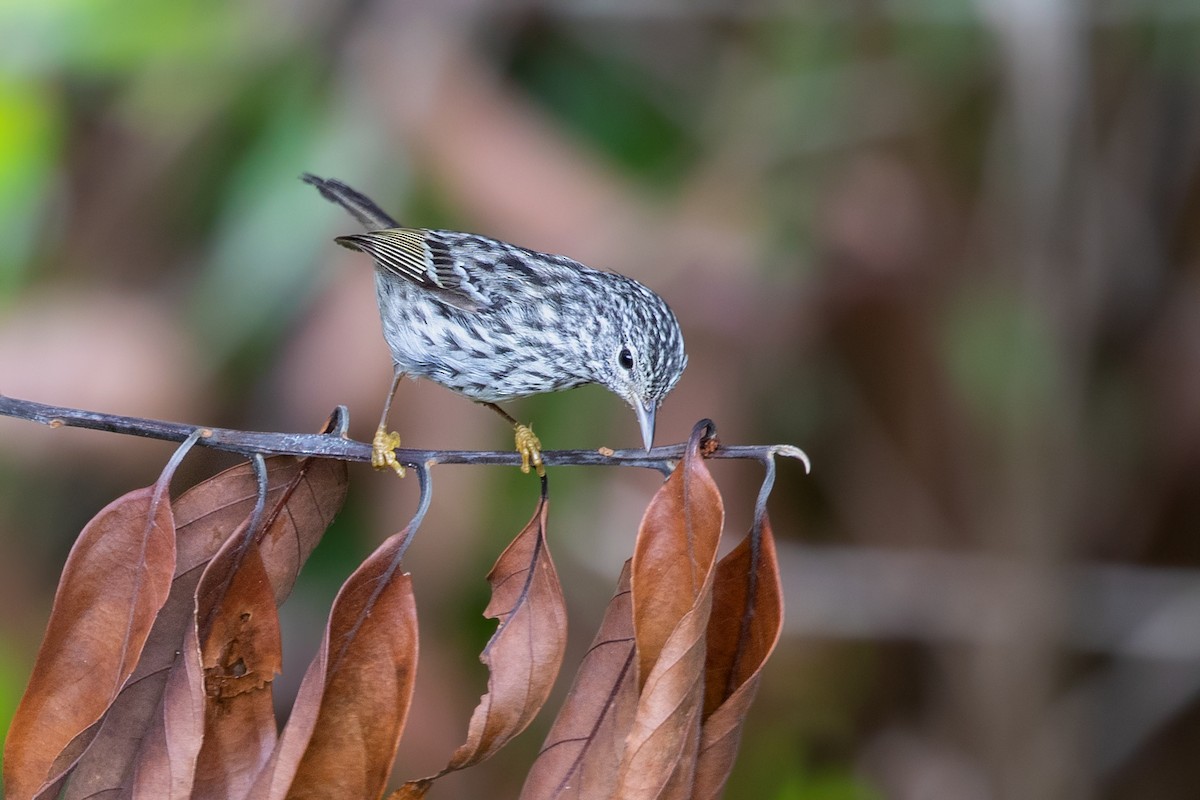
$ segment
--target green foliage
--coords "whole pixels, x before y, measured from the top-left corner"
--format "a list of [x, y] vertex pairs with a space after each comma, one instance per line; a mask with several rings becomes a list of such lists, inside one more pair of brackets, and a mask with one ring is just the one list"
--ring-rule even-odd
[[652, 187], [668, 184], [679, 177], [691, 162], [694, 151], [688, 129], [668, 113], [661, 96], [668, 94], [667, 87], [659, 87], [634, 65], [613, 54], [602, 54], [584, 49], [576, 42], [552, 28], [535, 26], [527, 31], [516, 49], [509, 68], [513, 77], [573, 132], [597, 145], [602, 151], [633, 172], [637, 173]]
[[25, 281], [32, 266], [38, 227], [43, 218], [47, 188], [58, 158], [62, 133], [57, 104], [51, 90], [37, 82], [0, 72], [0, 309], [8, 297]]
[[[307, 238], [287, 235], [290, 229], [304, 229], [317, 224], [323, 210], [307, 193], [296, 191], [295, 165], [312, 159], [317, 111], [312, 80], [305, 69], [290, 70], [286, 78], [272, 83], [270, 93], [255, 93], [253, 112], [259, 119], [251, 128], [256, 135], [232, 170], [222, 196], [222, 210], [213, 230], [215, 245], [191, 300], [196, 327], [207, 343], [210, 356], [220, 362], [240, 348], [274, 340], [315, 286], [312, 277], [319, 267]], [[260, 360], [266, 353], [255, 353]]]
[[98, 74], [115, 74], [135, 71], [155, 62], [215, 64], [214, 56], [226, 52], [237, 34], [234, 23], [238, 4], [193, 0], [171, 3], [159, 3], [152, 0], [101, 0], [56, 0], [50, 3], [31, 0], [7, 0], [3, 9], [7, 34], [4, 50], [8, 62], [35, 68], [52, 69], [60, 66]]
[[946, 362], [951, 376], [975, 422], [982, 428], [1000, 425], [1015, 431], [1028, 431], [1036, 428], [1059, 391], [1058, 380], [1062, 369], [1051, 332], [1036, 310], [1023, 305], [1012, 295], [1003, 291], [992, 291], [955, 306], [941, 341], [947, 349]]
[[[24, 688], [26, 665], [15, 656], [22, 650], [5, 637], [0, 637], [0, 730], [7, 731]], [[4, 760], [0, 750], [0, 766]], [[4, 738], [0, 735], [0, 746]]]
[[762, 735], [750, 738], [745, 742], [738, 763], [731, 777], [726, 797], [735, 798], [769, 798], [773, 800], [882, 800], [883, 796], [847, 766], [829, 764], [815, 765], [812, 758], [796, 750], [796, 742], [780, 736]]

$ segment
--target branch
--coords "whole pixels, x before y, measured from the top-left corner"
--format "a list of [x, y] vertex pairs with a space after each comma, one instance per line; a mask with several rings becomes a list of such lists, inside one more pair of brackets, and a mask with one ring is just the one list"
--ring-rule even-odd
[[[344, 437], [350, 415], [344, 406], [338, 406], [332, 418], [333, 434], [267, 433], [207, 427], [54, 406], [0, 395], [0, 415], [33, 421], [55, 427], [77, 427], [171, 441], [184, 441], [196, 431], [200, 431], [199, 445], [248, 457], [274, 455], [310, 456], [360, 462], [371, 462], [371, 448], [369, 444]], [[598, 465], [646, 467], [668, 473], [672, 462], [683, 457], [687, 445], [682, 443], [645, 450], [548, 450], [541, 453], [546, 466], [572, 465]], [[521, 460], [516, 451], [428, 450], [401, 448], [396, 450], [397, 460], [406, 465], [464, 464], [518, 466]], [[810, 469], [809, 459], [803, 451], [791, 445], [727, 446], [715, 442], [715, 426], [710, 424], [710, 445], [703, 450], [708, 458], [748, 459], [770, 464], [777, 455], [801, 460], [807, 473]]]

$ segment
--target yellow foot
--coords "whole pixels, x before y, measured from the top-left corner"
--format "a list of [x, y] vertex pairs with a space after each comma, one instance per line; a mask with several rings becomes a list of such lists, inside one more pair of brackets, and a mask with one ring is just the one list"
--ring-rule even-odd
[[541, 454], [541, 442], [533, 432], [531, 427], [518, 423], [515, 427], [515, 439], [516, 449], [522, 457], [521, 471], [528, 474], [532, 463], [539, 476], [544, 476], [545, 472]]
[[381, 425], [377, 430], [373, 439], [371, 460], [372, 466], [376, 469], [391, 468], [400, 477], [404, 477], [406, 473], [405, 467], [397, 460], [395, 450], [400, 446], [401, 438], [397, 432], [389, 432]]

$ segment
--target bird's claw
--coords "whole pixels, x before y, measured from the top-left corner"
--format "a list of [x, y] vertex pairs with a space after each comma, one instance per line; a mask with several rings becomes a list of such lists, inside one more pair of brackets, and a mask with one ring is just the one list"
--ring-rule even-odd
[[401, 445], [401, 438], [396, 431], [388, 432], [382, 424], [377, 430], [372, 442], [371, 462], [373, 467], [378, 470], [390, 468], [402, 479], [406, 474], [406, 468], [397, 460], [395, 450]]
[[535, 468], [539, 477], [545, 477], [545, 472], [542, 458], [540, 441], [529, 426], [518, 423], [515, 427], [515, 438], [516, 450], [520, 453], [522, 460], [521, 469], [522, 473], [529, 473], [531, 465]]

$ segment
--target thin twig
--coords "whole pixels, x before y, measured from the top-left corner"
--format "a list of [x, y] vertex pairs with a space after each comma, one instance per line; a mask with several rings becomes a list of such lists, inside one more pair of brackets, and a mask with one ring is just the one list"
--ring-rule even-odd
[[[201, 426], [54, 406], [0, 395], [0, 415], [33, 421], [55, 427], [77, 427], [171, 441], [184, 441], [198, 429], [202, 432], [197, 444], [250, 457], [261, 455], [313, 456], [348, 461], [371, 462], [371, 445], [337, 435], [254, 432]], [[576, 465], [636, 466], [664, 471], [684, 455], [686, 443], [656, 447], [649, 452], [639, 449], [617, 450], [547, 450], [542, 453], [544, 463], [549, 466]], [[430, 450], [401, 448], [396, 451], [397, 460], [407, 465], [462, 464], [520, 466], [521, 455], [514, 451]], [[803, 462], [807, 473], [811, 467], [804, 451], [789, 445], [733, 446], [719, 445], [705, 456], [712, 458], [745, 459], [767, 463], [777, 455], [794, 458]]]

